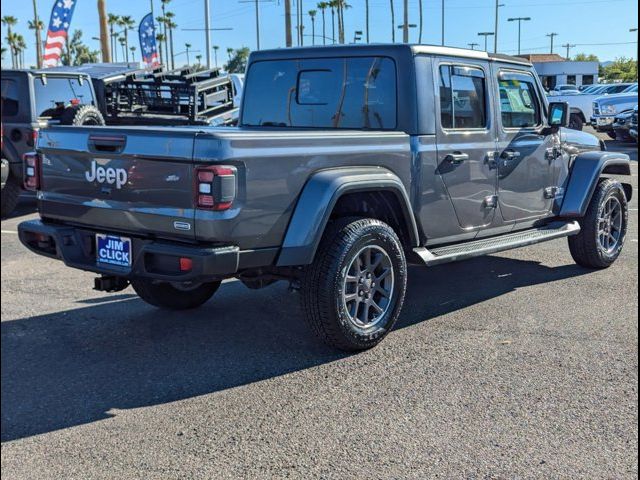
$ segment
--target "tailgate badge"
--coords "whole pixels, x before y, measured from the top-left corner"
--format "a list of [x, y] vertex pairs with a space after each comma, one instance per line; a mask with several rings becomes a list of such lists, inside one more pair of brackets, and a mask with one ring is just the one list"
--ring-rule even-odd
[[170, 174], [172, 175], [168, 175], [165, 179], [166, 182], [177, 182], [181, 179], [180, 178], [179, 176], [175, 174]]
[[188, 222], [178, 221], [174, 221], [173, 223], [174, 229], [182, 231], [190, 231], [191, 229], [191, 224]]

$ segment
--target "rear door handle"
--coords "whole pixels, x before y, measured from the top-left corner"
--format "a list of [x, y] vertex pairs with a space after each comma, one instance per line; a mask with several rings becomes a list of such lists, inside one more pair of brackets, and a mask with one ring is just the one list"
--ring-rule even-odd
[[459, 152], [454, 152], [445, 156], [444, 160], [452, 164], [457, 165], [462, 163], [465, 161], [469, 160], [469, 155], [465, 153]]
[[504, 151], [501, 156], [503, 160], [512, 160], [520, 157], [521, 153], [517, 151], [509, 149]]

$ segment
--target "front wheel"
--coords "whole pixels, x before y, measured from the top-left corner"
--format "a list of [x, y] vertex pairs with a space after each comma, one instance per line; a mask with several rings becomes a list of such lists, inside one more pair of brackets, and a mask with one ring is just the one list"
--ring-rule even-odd
[[314, 263], [307, 268], [303, 276], [301, 285], [302, 303], [306, 318], [311, 328], [318, 337], [329, 346], [348, 351], [364, 350], [377, 345], [389, 332], [398, 318], [405, 295], [407, 276], [407, 268], [403, 249], [397, 235], [389, 225], [374, 219], [351, 219], [338, 219], [327, 228], [317, 252]]
[[628, 222], [628, 205], [625, 192], [621, 184], [617, 181], [610, 179], [603, 179], [598, 184], [588, 208], [585, 216], [579, 220], [581, 230], [579, 234], [569, 238], [569, 245], [571, 254], [576, 263], [584, 267], [601, 269], [606, 268], [613, 264], [622, 251], [626, 235]]
[[161, 282], [148, 279], [136, 279], [131, 281], [131, 284], [136, 293], [146, 302], [157, 307], [174, 310], [183, 310], [196, 308], [200, 306], [210, 299], [220, 286], [221, 282], [217, 281], [204, 283], [192, 283], [188, 282], [178, 283]]

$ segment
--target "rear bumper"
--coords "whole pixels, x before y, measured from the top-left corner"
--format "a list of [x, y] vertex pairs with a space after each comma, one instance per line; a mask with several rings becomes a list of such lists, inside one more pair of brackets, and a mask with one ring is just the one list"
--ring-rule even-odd
[[[18, 230], [20, 241], [34, 253], [61, 260], [70, 267], [107, 275], [113, 275], [126, 278], [148, 278], [167, 281], [181, 282], [190, 281], [203, 281], [232, 276], [238, 272], [241, 253], [237, 246], [208, 247], [194, 246], [132, 237], [132, 267], [96, 265], [95, 234], [100, 232], [61, 225], [44, 223], [40, 219], [19, 223]], [[188, 272], [180, 271], [180, 257], [191, 258], [192, 266]]]

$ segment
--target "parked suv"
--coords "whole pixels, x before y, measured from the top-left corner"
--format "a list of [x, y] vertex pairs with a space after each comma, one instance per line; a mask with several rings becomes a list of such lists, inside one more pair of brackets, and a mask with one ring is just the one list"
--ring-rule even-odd
[[39, 72], [23, 70], [2, 70], [0, 82], [2, 127], [2, 169], [1, 212], [3, 217], [9, 214], [16, 206], [22, 187], [22, 157], [24, 153], [32, 151], [39, 131], [50, 123], [57, 123], [71, 125], [105, 125], [102, 116], [95, 106], [95, 95], [88, 75], [77, 73]]
[[36, 153], [27, 156], [26, 184], [38, 192], [40, 219], [19, 224], [20, 242], [38, 254], [62, 260], [67, 266], [98, 273], [96, 289], [115, 292], [131, 285], [143, 300], [159, 308], [190, 309], [202, 305], [220, 288], [223, 278], [236, 277], [252, 289], [285, 279], [301, 294], [304, 314], [313, 331], [328, 344], [347, 351], [373, 347], [391, 330], [400, 313], [406, 292], [408, 262], [429, 267], [568, 236], [574, 261], [588, 268], [607, 268], [618, 258], [625, 240], [632, 187], [609, 176], [630, 174], [629, 156], [604, 151], [597, 137], [568, 129], [569, 109], [567, 103], [548, 103], [531, 63], [519, 58], [444, 47], [397, 45], [355, 45], [258, 51], [250, 55], [238, 128], [52, 127], [41, 133]]

